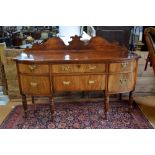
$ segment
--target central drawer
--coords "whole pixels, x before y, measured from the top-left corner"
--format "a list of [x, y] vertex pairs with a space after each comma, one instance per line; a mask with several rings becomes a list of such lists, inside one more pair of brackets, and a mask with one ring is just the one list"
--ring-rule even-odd
[[54, 91], [71, 91], [75, 90], [75, 91], [92, 90], [105, 90], [105, 75], [84, 75], [80, 76], [54, 76], [53, 79]]
[[49, 77], [45, 76], [32, 76], [24, 75], [20, 75], [21, 85], [22, 91], [24, 94], [35, 95], [50, 95], [50, 84]]
[[55, 73], [80, 73], [78, 72], [83, 73], [89, 73], [96, 72], [94, 73], [98, 72], [101, 73], [105, 72], [105, 64], [57, 64], [59, 65], [54, 65], [50, 66], [52, 67], [52, 72]]

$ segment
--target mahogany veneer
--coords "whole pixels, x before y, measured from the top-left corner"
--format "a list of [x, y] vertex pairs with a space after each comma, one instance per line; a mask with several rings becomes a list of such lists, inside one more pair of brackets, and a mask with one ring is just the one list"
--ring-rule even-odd
[[26, 56], [22, 54], [15, 58], [14, 59], [16, 62], [19, 80], [20, 91], [22, 96], [23, 101], [23, 105], [26, 115], [27, 108], [26, 95], [37, 96], [49, 96], [50, 100], [50, 108], [53, 115], [55, 110], [54, 103], [54, 93], [60, 91], [86, 91], [102, 90], [105, 95], [105, 110], [104, 108], [106, 119], [109, 108], [109, 98], [110, 94], [122, 93], [129, 92], [129, 105], [130, 109], [132, 105], [132, 93], [135, 87], [138, 63], [139, 56], [133, 53], [129, 53], [127, 49], [121, 46], [117, 43], [110, 43], [104, 39], [100, 37], [94, 37], [86, 44], [80, 40], [80, 37], [75, 36], [67, 47], [60, 38], [53, 38], [42, 44], [32, 46], [32, 49], [28, 49], [24, 52], [28, 55]]

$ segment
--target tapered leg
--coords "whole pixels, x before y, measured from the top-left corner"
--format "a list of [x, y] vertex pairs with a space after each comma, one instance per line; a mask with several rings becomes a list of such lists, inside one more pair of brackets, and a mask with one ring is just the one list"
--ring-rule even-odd
[[131, 112], [133, 103], [133, 92], [131, 90], [129, 93], [129, 112]]
[[105, 102], [104, 100], [105, 107], [104, 112], [105, 110], [105, 118], [106, 120], [108, 116], [109, 106], [109, 95], [106, 94], [105, 97]]
[[85, 92], [83, 91], [80, 93], [82, 94], [82, 98], [86, 97], [85, 96]]
[[119, 100], [122, 100], [122, 94], [120, 92], [119, 96]]
[[34, 104], [34, 109], [36, 110], [35, 98], [36, 97], [32, 96], [32, 104]]
[[48, 98], [50, 99], [50, 110], [53, 117], [55, 110], [55, 106], [54, 101], [52, 97]]
[[22, 101], [24, 112], [24, 117], [27, 118], [27, 104], [26, 95], [23, 94], [22, 97]]
[[34, 96], [32, 96], [32, 104], [34, 104]]

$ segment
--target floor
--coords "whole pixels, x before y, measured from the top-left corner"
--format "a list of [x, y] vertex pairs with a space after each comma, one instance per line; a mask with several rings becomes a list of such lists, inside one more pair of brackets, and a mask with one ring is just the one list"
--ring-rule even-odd
[[21, 103], [19, 101], [15, 102], [17, 101], [11, 101], [6, 105], [0, 105], [0, 125], [6, 117], [12, 109], [13, 107]]
[[[21, 104], [21, 99], [14, 99], [12, 100], [6, 105], [5, 106], [3, 105], [0, 106], [0, 125], [6, 117], [13, 108], [17, 105]], [[155, 107], [151, 107], [143, 105], [140, 105], [140, 107], [146, 117], [152, 125], [155, 129]], [[41, 99], [37, 101], [37, 103], [42, 103], [42, 101], [40, 100], [47, 100], [45, 99]], [[31, 104], [31, 100], [29, 98], [28, 100], [28, 104]], [[101, 101], [101, 98], [100, 99]]]
[[155, 129], [155, 107], [151, 107], [143, 105], [140, 105], [140, 107], [146, 117], [152, 125]]

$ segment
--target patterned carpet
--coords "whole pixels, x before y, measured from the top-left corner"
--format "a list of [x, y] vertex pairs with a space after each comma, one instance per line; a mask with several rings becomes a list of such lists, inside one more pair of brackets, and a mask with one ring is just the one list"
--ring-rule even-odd
[[56, 103], [56, 111], [57, 111], [53, 119], [52, 121], [52, 119], [48, 104], [38, 104], [35, 110], [34, 105], [29, 105], [28, 108], [28, 115], [27, 119], [23, 118], [23, 109], [21, 105], [15, 107], [9, 114], [0, 127], [2, 129], [150, 129], [154, 128], [151, 125], [140, 110], [137, 105], [135, 105], [131, 113], [128, 112], [128, 102], [124, 101], [118, 102], [120, 101], [111, 101], [110, 104], [111, 109], [107, 120], [104, 119], [103, 103], [99, 102], [91, 103], [86, 102], [76, 103]]

